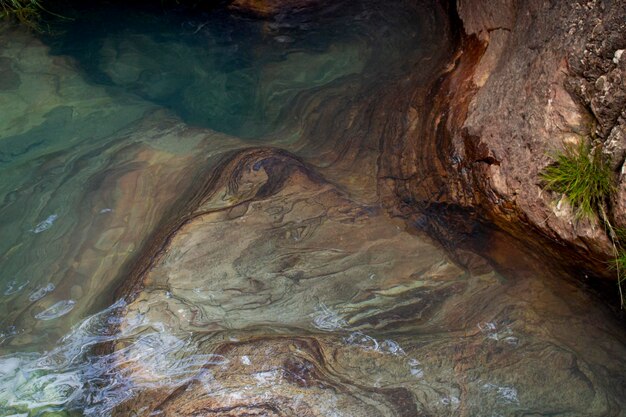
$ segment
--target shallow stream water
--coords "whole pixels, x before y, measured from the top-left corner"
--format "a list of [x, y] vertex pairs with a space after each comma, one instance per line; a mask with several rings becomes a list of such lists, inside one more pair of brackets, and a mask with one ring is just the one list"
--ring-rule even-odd
[[428, 83], [452, 51], [447, 17], [436, 1], [332, 1], [260, 17], [224, 6], [199, 13], [114, 4], [74, 5], [48, 35], [36, 36], [16, 27], [0, 27], [0, 416], [621, 416], [626, 415], [626, 332], [595, 299], [538, 263], [503, 275], [487, 266], [468, 271], [454, 264], [443, 250], [380, 207], [378, 168], [382, 139], [402, 133], [391, 121], [419, 111], [408, 107], [406, 97]]

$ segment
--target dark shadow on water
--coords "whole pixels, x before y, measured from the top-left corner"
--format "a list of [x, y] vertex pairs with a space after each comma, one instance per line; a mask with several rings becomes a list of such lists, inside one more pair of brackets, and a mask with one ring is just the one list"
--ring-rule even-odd
[[379, 2], [342, 0], [319, 7], [262, 18], [228, 9], [227, 4], [217, 4], [209, 11], [182, 5], [159, 5], [155, 2], [66, 2], [53, 5], [55, 12], [71, 18], [52, 23], [52, 35], [45, 37], [53, 54], [74, 56], [88, 78], [94, 83], [124, 90], [172, 110], [190, 124], [245, 138], [260, 138], [282, 129], [297, 129], [297, 121], [305, 116], [291, 114], [289, 110], [301, 95], [353, 78], [364, 79], [377, 77], [379, 82], [410, 67], [411, 61], [397, 52], [406, 50], [419, 51], [427, 40], [428, 15], [414, 13], [401, 1], [391, 11]]

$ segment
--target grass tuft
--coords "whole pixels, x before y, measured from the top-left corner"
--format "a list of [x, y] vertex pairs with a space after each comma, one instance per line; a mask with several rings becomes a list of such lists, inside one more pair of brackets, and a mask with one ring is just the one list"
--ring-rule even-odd
[[566, 146], [563, 152], [554, 155], [555, 162], [544, 170], [540, 175], [545, 185], [545, 189], [563, 194], [569, 201], [576, 211], [577, 217], [598, 215], [612, 242], [615, 256], [611, 262], [612, 268], [616, 270], [619, 295], [622, 309], [626, 307], [626, 229], [613, 227], [606, 213], [607, 200], [616, 191], [610, 166], [604, 159], [599, 149], [594, 149], [582, 139], [578, 144]]
[[39, 22], [41, 17], [41, 11], [44, 10], [38, 0], [0, 0], [0, 19], [13, 19], [26, 26], [34, 30], [40, 30]]
[[621, 250], [619, 254], [615, 260], [616, 269], [618, 269], [621, 273], [622, 277], [622, 281], [626, 281], [626, 250]]
[[604, 162], [601, 152], [592, 150], [590, 145], [582, 140], [576, 145], [568, 145], [563, 152], [555, 155], [555, 163], [549, 166], [541, 173], [541, 177], [545, 184], [545, 189], [564, 194], [575, 209], [578, 217], [591, 216], [597, 213], [607, 199], [614, 191], [612, 175], [609, 165]]
[[620, 245], [623, 247], [626, 247], [626, 227], [617, 227], [613, 229], [614, 237], [614, 238], [618, 243]]
[[619, 294], [620, 295], [621, 307], [624, 308], [626, 300], [626, 249], [620, 249], [614, 261], [614, 268], [617, 272], [617, 282]]

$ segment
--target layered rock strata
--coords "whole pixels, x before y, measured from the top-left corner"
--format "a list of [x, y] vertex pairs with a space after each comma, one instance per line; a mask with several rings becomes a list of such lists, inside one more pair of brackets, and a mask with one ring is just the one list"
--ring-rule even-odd
[[[459, 240], [473, 233], [474, 228], [462, 219], [491, 223], [537, 251], [545, 251], [555, 264], [574, 266], [580, 278], [586, 273], [616, 279], [608, 266], [614, 255], [614, 249], [602, 222], [595, 218], [578, 218], [563, 196], [545, 191], [539, 175], [553, 160], [553, 155], [581, 139], [598, 143], [611, 160], [617, 191], [608, 203], [608, 218], [617, 227], [624, 227], [624, 199], [625, 189], [624, 162], [626, 142], [624, 121], [626, 82], [623, 50], [626, 46], [626, 5], [623, 1], [553, 2], [504, 0], [492, 2], [459, 1], [449, 11], [459, 19], [458, 48], [456, 56], [440, 79], [433, 83], [427, 95], [417, 94], [407, 111], [406, 132], [402, 141], [387, 141], [381, 176], [382, 195], [391, 195], [389, 206], [393, 211], [438, 234], [448, 234], [447, 241]], [[463, 231], [451, 230], [437, 220], [441, 213], [447, 213], [464, 225]]]

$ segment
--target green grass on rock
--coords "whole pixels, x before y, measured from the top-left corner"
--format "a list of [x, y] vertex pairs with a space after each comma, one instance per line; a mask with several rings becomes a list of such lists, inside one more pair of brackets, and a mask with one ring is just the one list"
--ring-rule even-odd
[[613, 179], [610, 168], [599, 150], [592, 151], [591, 147], [582, 140], [578, 144], [566, 146], [564, 152], [555, 155], [555, 163], [547, 167], [541, 175], [541, 177], [545, 183], [545, 189], [564, 194], [575, 209], [578, 216], [592, 216], [603, 206], [605, 201], [614, 191]]
[[39, 22], [41, 16], [40, 14], [43, 9], [38, 0], [0, 0], [0, 19], [13, 19], [35, 30], [39, 30], [38, 22]]

